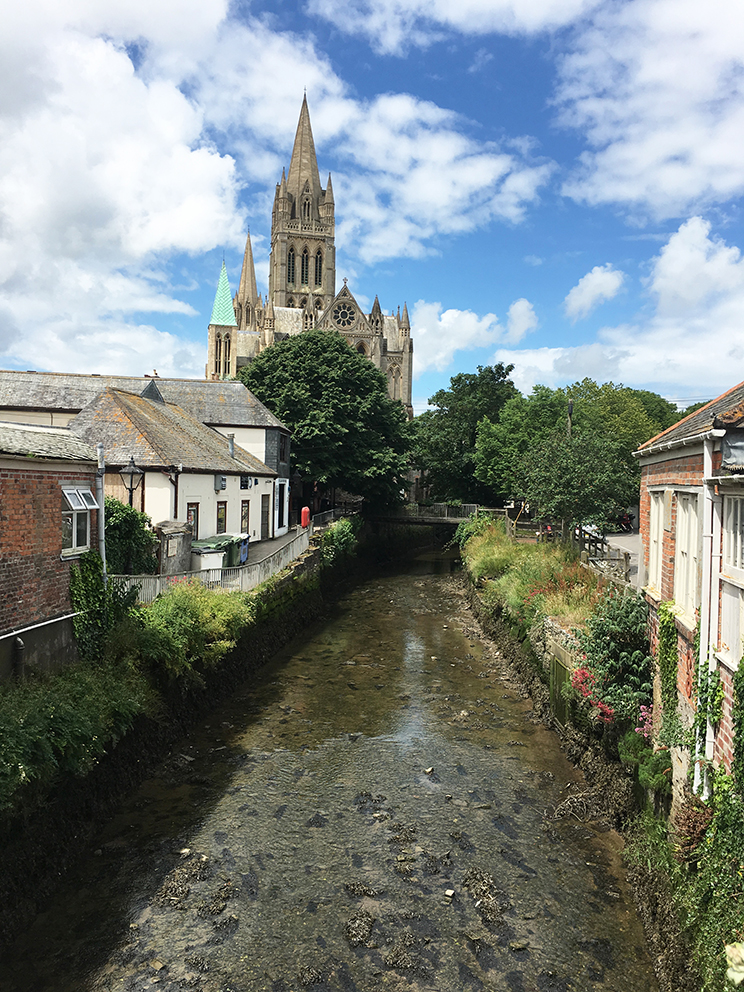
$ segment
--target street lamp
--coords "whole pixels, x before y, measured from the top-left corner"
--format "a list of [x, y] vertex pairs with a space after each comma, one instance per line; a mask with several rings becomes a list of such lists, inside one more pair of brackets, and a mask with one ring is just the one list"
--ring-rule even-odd
[[132, 456], [130, 456], [130, 460], [127, 466], [119, 472], [122, 481], [129, 494], [129, 507], [133, 506], [133, 493], [139, 486], [142, 480], [144, 474], [143, 470], [136, 465]]

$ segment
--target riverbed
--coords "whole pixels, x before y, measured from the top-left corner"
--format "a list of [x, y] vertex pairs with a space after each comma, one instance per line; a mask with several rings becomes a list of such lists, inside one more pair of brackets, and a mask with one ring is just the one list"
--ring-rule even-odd
[[584, 787], [581, 774], [564, 758], [556, 735], [531, 718], [531, 706], [502, 662], [498, 646], [481, 638], [449, 558], [433, 555], [377, 576], [349, 591], [330, 612], [199, 727], [123, 805], [62, 889], [0, 964], [2, 992], [181, 992], [281, 992], [355, 990], [562, 992], [657, 990], [653, 970], [621, 865], [622, 840], [605, 822], [552, 817], [558, 804]]

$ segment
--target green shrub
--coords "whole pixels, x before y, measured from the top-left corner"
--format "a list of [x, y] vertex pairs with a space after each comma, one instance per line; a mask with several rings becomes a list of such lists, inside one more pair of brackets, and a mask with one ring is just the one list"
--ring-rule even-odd
[[101, 660], [104, 654], [108, 632], [122, 621], [135, 604], [137, 596], [137, 589], [128, 590], [112, 579], [104, 589], [102, 561], [97, 551], [89, 551], [81, 556], [70, 570], [70, 594], [72, 607], [78, 615], [73, 618], [73, 626], [80, 656], [88, 661]]
[[652, 745], [640, 734], [631, 729], [618, 741], [618, 748], [620, 759], [624, 764], [636, 768], [639, 784], [645, 789], [661, 795], [671, 795], [672, 768], [669, 751], [665, 750], [654, 751]]
[[58, 772], [85, 774], [102, 754], [128, 730], [137, 714], [150, 710], [153, 698], [145, 678], [133, 667], [81, 662], [57, 674], [15, 683], [4, 683], [0, 689], [0, 809], [9, 809], [17, 799], [19, 791], [32, 782], [49, 786]]
[[110, 496], [105, 496], [105, 529], [107, 570], [112, 574], [154, 574], [157, 569], [157, 539], [151, 528], [151, 521], [149, 516]]
[[251, 600], [238, 593], [228, 593], [210, 590], [197, 581], [190, 580], [173, 584], [149, 606], [142, 608], [139, 614], [141, 629], [139, 649], [143, 660], [170, 679], [198, 676], [199, 670], [211, 668], [234, 647], [242, 631], [255, 617], [255, 607]]
[[335, 521], [321, 536], [321, 549], [322, 561], [325, 566], [352, 556], [356, 553], [358, 541], [357, 536], [361, 523], [361, 517], [345, 517]]

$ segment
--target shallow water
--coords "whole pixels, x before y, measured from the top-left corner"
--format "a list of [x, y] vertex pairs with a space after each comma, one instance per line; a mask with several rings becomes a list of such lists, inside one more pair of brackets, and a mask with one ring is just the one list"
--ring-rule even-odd
[[127, 802], [99, 838], [90, 856], [0, 965], [0, 988], [6, 992], [78, 992], [203, 989], [209, 992], [293, 992], [297, 990], [508, 990], [512, 992], [656, 990], [648, 955], [620, 865], [621, 839], [606, 824], [547, 819], [544, 815], [584, 781], [561, 753], [556, 736], [530, 720], [530, 707], [501, 665], [497, 648], [479, 639], [457, 581], [436, 560], [421, 559], [405, 572], [378, 577], [345, 595], [329, 620], [314, 627], [198, 729]]

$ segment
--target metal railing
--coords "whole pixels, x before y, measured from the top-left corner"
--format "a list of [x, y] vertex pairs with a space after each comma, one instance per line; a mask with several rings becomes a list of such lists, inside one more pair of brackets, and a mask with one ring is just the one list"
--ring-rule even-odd
[[308, 548], [312, 527], [300, 533], [291, 541], [275, 552], [259, 561], [238, 567], [206, 569], [169, 575], [143, 575], [133, 576], [123, 575], [109, 576], [127, 588], [138, 587], [138, 600], [144, 604], [148, 604], [172, 585], [187, 581], [196, 581], [211, 589], [219, 589], [225, 591], [249, 591], [280, 571]]
[[428, 505], [422, 505], [415, 503], [411, 503], [402, 508], [398, 515], [420, 518], [444, 518], [465, 519], [478, 512], [478, 504], [467, 504], [453, 505], [445, 503], [436, 503]]

